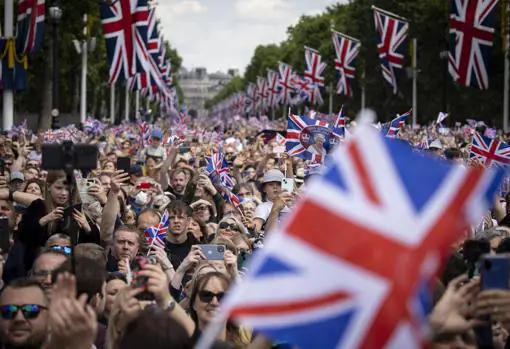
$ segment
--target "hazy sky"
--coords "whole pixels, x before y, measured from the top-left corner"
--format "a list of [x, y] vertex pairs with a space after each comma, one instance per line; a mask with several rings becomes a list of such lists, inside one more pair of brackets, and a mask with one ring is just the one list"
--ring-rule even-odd
[[209, 72], [221, 70], [225, 72], [230, 68], [239, 68], [242, 72], [249, 62], [256, 46], [260, 44], [278, 43], [286, 39], [286, 28], [296, 23], [301, 15], [305, 14], [309, 15], [323, 12], [326, 6], [340, 2], [332, 0], [158, 0], [157, 14], [163, 24], [163, 36], [176, 48], [183, 59], [183, 66], [188, 68], [199, 67], [206, 67]]

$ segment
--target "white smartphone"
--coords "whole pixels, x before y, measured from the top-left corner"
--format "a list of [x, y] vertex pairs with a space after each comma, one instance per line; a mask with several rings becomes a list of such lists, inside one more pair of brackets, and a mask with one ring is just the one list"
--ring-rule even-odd
[[98, 200], [97, 199], [89, 194], [88, 190], [92, 185], [97, 183], [97, 179], [78, 179], [77, 182], [78, 191], [80, 196], [80, 199], [82, 203], [89, 204], [94, 202]]
[[282, 187], [282, 191], [286, 191], [290, 193], [293, 193], [295, 188], [294, 179], [290, 178], [284, 178], [281, 183]]

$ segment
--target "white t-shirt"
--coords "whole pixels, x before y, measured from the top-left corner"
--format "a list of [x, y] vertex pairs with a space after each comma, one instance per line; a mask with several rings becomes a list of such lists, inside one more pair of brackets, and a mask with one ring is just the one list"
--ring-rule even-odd
[[[263, 219], [264, 223], [267, 221], [272, 209], [273, 203], [272, 201], [267, 201], [257, 206], [257, 207], [255, 211], [255, 218]], [[286, 207], [280, 212], [280, 217], [284, 214], [289, 213], [290, 211], [288, 207]]]

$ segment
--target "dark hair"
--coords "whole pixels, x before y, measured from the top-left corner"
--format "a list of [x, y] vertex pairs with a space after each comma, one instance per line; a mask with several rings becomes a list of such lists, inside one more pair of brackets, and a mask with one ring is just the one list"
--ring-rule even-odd
[[127, 285], [127, 280], [126, 275], [120, 272], [109, 272], [106, 279], [106, 283], [107, 283], [113, 280], [119, 280], [125, 282]]
[[462, 153], [459, 149], [453, 148], [449, 148], [445, 150], [444, 154], [446, 158], [451, 160], [455, 159], [459, 159], [462, 158]]
[[[29, 185], [34, 183], [38, 185], [40, 190], [41, 190], [41, 194], [45, 193], [44, 192], [44, 186], [42, 182], [36, 179], [33, 179], [26, 182], [25, 185], [23, 192], [26, 192], [29, 186]], [[33, 166], [32, 168], [34, 168]]]
[[175, 200], [170, 203], [167, 207], [167, 209], [169, 214], [179, 214], [177, 215], [183, 214], [187, 216], [187, 217], [191, 217], [193, 215], [193, 211], [191, 207], [184, 202], [180, 200]]
[[176, 349], [192, 349], [194, 344], [183, 326], [165, 311], [153, 306], [149, 306], [144, 309], [137, 317], [128, 324], [122, 336], [119, 340], [118, 348], [127, 349], [149, 348], [154, 349], [165, 349], [169, 348]]
[[237, 183], [233, 188], [232, 192], [237, 195], [242, 188], [247, 189], [253, 196], [253, 188], [247, 183]]
[[199, 240], [201, 244], [206, 244], [207, 242], [207, 227], [205, 223], [195, 214], [192, 215], [194, 216], [190, 217], [199, 225], [202, 236]]
[[103, 296], [103, 288], [106, 278], [106, 273], [104, 270], [104, 265], [99, 261], [97, 259], [82, 255], [76, 255], [74, 258], [74, 273], [73, 270], [71, 261], [68, 261], [55, 270], [52, 274], [52, 282], [55, 283], [59, 274], [67, 272], [72, 273], [76, 276], [77, 291], [78, 295], [85, 293], [88, 297], [88, 302], [97, 294]]
[[41, 285], [38, 281], [30, 277], [22, 277], [13, 280], [8, 284], [4, 290], [8, 288], [20, 289], [21, 288], [35, 287], [39, 289], [44, 293], [44, 290]]

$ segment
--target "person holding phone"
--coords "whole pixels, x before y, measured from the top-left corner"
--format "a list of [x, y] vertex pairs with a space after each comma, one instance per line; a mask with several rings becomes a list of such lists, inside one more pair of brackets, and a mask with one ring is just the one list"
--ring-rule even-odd
[[43, 247], [50, 236], [59, 233], [69, 235], [74, 244], [85, 242], [100, 243], [99, 229], [90, 219], [82, 213], [81, 205], [76, 196], [69, 200], [70, 190], [69, 186], [66, 181], [66, 174], [62, 171], [50, 171], [48, 174], [46, 191], [44, 200], [39, 197], [31, 203], [23, 215], [18, 227], [17, 240], [25, 246], [26, 250], [24, 261], [25, 269], [30, 270], [39, 248]]

